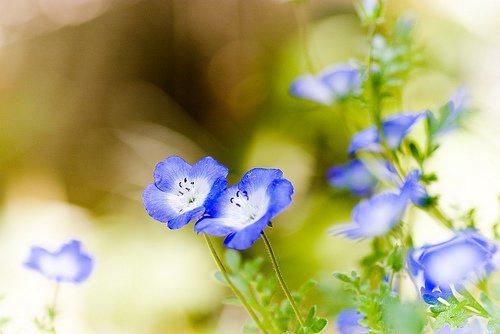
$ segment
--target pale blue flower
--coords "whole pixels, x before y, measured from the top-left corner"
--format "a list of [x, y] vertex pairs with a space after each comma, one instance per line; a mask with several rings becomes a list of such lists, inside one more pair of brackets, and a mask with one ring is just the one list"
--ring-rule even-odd
[[325, 69], [316, 76], [308, 74], [297, 77], [290, 85], [290, 92], [292, 96], [312, 101], [326, 105], [331, 105], [336, 101], [344, 99], [351, 95], [357, 95], [362, 81], [359, 70], [348, 64], [341, 64]]
[[336, 225], [330, 230], [334, 234], [340, 234], [352, 239], [356, 239], [381, 236], [387, 234], [396, 225], [400, 222], [410, 201], [418, 205], [425, 203], [424, 198], [428, 197], [424, 187], [418, 183], [420, 176], [419, 171], [412, 171], [407, 176], [403, 183], [400, 187], [398, 192], [387, 192], [379, 194], [358, 203], [351, 212], [351, 223]]
[[379, 0], [362, 0], [362, 7], [365, 15], [370, 18], [374, 17], [380, 10], [380, 4]]
[[357, 309], [346, 309], [339, 313], [335, 322], [335, 327], [339, 334], [364, 334], [369, 333], [370, 329], [358, 323], [360, 320], [364, 319], [364, 315], [358, 313]]
[[495, 334], [489, 331], [479, 318], [475, 317], [467, 321], [467, 323], [460, 327], [454, 329], [453, 330], [449, 324], [445, 324], [442, 328], [436, 331], [435, 334]]
[[453, 285], [457, 288], [468, 283], [477, 281], [489, 275], [498, 266], [498, 248], [497, 244], [487, 239], [474, 229], [466, 229], [468, 230], [457, 231], [454, 237], [444, 242], [411, 250], [408, 257], [408, 265], [411, 273], [420, 286], [424, 288], [421, 292], [428, 295], [425, 297], [426, 301], [432, 303], [432, 297], [439, 297], [446, 298]]
[[[390, 149], [394, 150], [398, 149], [402, 142], [411, 131], [418, 121], [426, 117], [426, 112], [405, 112], [393, 115], [392, 115], [383, 119], [382, 128], [385, 138], [387, 144]], [[381, 137], [376, 126], [371, 126], [353, 135], [351, 139], [348, 151], [350, 155], [354, 155], [357, 151], [367, 151], [379, 153], [384, 151], [381, 141]]]
[[247, 249], [259, 238], [272, 219], [292, 203], [293, 186], [290, 181], [284, 179], [282, 171], [277, 169], [253, 168], [244, 175], [239, 183], [226, 189], [210, 209], [211, 215], [202, 219], [195, 224], [195, 231], [219, 237], [227, 236], [224, 242], [226, 247], [239, 250]]
[[469, 90], [465, 87], [460, 87], [455, 91], [450, 100], [442, 110], [438, 120], [429, 110], [429, 118], [431, 134], [435, 136], [441, 136], [459, 127], [463, 117], [470, 108], [470, 95]]
[[148, 214], [154, 219], [167, 224], [170, 229], [177, 229], [183, 227], [191, 221], [199, 219], [207, 212], [206, 208], [210, 207], [227, 185], [226, 177], [229, 170], [211, 157], [205, 157], [192, 166], [179, 157], [173, 155], [157, 165], [154, 171], [154, 183], [148, 186], [143, 193], [143, 204]]
[[379, 159], [375, 160], [373, 164], [379, 173], [376, 175], [359, 159], [354, 159], [345, 164], [335, 166], [329, 169], [327, 176], [329, 183], [335, 188], [342, 189], [346, 189], [350, 191], [355, 195], [361, 197], [370, 196], [379, 182], [379, 177], [382, 177], [387, 180], [394, 178], [395, 174], [393, 167], [385, 160]]
[[49, 279], [58, 282], [81, 283], [87, 279], [90, 275], [94, 266], [94, 262], [91, 256], [87, 253], [83, 251], [81, 242], [77, 240], [73, 240], [61, 246], [57, 251], [51, 252], [41, 247], [35, 246], [31, 248], [28, 258], [23, 265], [28, 268], [37, 271]]

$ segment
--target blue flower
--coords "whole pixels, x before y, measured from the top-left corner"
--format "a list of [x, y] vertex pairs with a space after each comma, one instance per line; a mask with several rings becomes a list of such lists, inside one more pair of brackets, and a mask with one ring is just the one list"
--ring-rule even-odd
[[359, 324], [359, 321], [363, 319], [365, 315], [358, 313], [357, 309], [346, 309], [339, 313], [335, 322], [335, 327], [339, 334], [364, 334], [369, 333], [369, 329]]
[[[383, 121], [382, 128], [388, 147], [393, 150], [398, 149], [402, 142], [412, 129], [418, 122], [420, 120], [426, 116], [426, 112], [404, 112], [387, 117]], [[384, 151], [381, 143], [381, 139], [378, 130], [376, 126], [371, 126], [355, 134], [351, 139], [350, 145], [348, 149], [349, 154], [352, 155], [359, 151], [367, 151], [379, 153]]]
[[293, 187], [290, 181], [283, 178], [282, 170], [274, 169], [256, 168], [250, 170], [244, 175], [239, 183], [228, 188], [222, 193], [212, 209], [210, 217], [205, 217], [195, 224], [195, 231], [219, 237], [227, 236], [224, 242], [226, 247], [239, 250], [247, 249], [257, 240], [270, 221], [274, 217], [290, 205], [292, 201]]
[[185, 162], [182, 158], [173, 155], [157, 165], [154, 171], [154, 184], [149, 185], [143, 192], [143, 204], [148, 214], [156, 220], [167, 224], [170, 229], [177, 229], [183, 227], [191, 221], [201, 218], [225, 188], [227, 184], [226, 176], [229, 170], [211, 157], [205, 157], [192, 166]]
[[392, 166], [385, 160], [378, 159], [374, 161], [374, 168], [377, 169], [377, 176], [359, 159], [354, 159], [345, 164], [332, 167], [328, 172], [327, 176], [330, 184], [336, 188], [349, 190], [355, 195], [361, 197], [372, 195], [374, 189], [378, 183], [380, 177], [386, 179], [392, 179], [395, 174]]
[[334, 234], [341, 234], [351, 239], [356, 239], [386, 235], [394, 226], [400, 222], [410, 201], [418, 205], [425, 202], [427, 195], [424, 187], [418, 181], [421, 174], [417, 171], [411, 171], [407, 176], [400, 188], [398, 192], [388, 192], [376, 195], [360, 202], [355, 206], [351, 213], [351, 223], [334, 226], [330, 231]]
[[362, 201], [355, 206], [351, 213], [351, 223], [343, 224], [335, 226], [330, 230], [334, 234], [341, 234], [351, 239], [356, 239], [379, 236], [387, 234], [402, 218], [407, 206], [407, 198], [397, 193], [382, 193]]
[[445, 324], [442, 328], [436, 331], [435, 334], [490, 334], [494, 333], [489, 331], [484, 325], [478, 317], [474, 317], [469, 320], [466, 324], [460, 327], [454, 329], [453, 330], [449, 324]]
[[[498, 247], [495, 243], [488, 240], [473, 228], [461, 231], [457, 231], [454, 237], [447, 241], [437, 244], [424, 246], [420, 248], [411, 250], [408, 257], [408, 266], [412, 275], [420, 286], [427, 302], [432, 302], [439, 297], [445, 298], [453, 286], [457, 288], [469, 282], [475, 282], [485, 277], [495, 270], [498, 263]], [[439, 295], [434, 294], [437, 291]]]
[[378, 13], [380, 10], [380, 4], [378, 0], [362, 0], [362, 8], [364, 13], [366, 17], [371, 18], [375, 17]]
[[416, 205], [425, 207], [428, 203], [429, 196], [423, 184], [419, 182], [422, 176], [420, 170], [414, 170], [409, 172], [404, 181], [401, 187], [401, 194], [406, 197], [410, 200]]
[[83, 251], [81, 242], [77, 240], [73, 240], [63, 245], [55, 252], [51, 252], [43, 248], [35, 246], [31, 248], [29, 256], [24, 265], [28, 268], [37, 271], [49, 279], [58, 282], [81, 283], [87, 279], [90, 275], [94, 266], [94, 262], [91, 256]]
[[324, 70], [316, 76], [309, 74], [301, 76], [295, 79], [290, 86], [290, 92], [293, 96], [309, 100], [326, 105], [332, 105], [335, 101], [344, 99], [351, 95], [357, 95], [362, 81], [359, 70], [348, 64], [340, 64]]

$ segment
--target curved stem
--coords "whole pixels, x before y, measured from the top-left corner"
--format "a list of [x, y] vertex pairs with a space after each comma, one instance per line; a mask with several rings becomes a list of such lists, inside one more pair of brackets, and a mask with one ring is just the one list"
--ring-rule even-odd
[[262, 233], [262, 237], [268, 253], [275, 273], [279, 283], [285, 295], [290, 303], [293, 310], [301, 327], [304, 327], [304, 321], [300, 313], [293, 297], [285, 282], [281, 272], [278, 265], [274, 252], [270, 243], [264, 231]]
[[245, 297], [241, 292], [236, 286], [229, 276], [225, 267], [215, 248], [208, 235], [204, 234], [204, 238], [219, 269], [224, 278], [234, 293], [242, 303], [246, 309], [253, 320], [262, 332], [262, 333], [267, 334], [268, 332], [251, 306]]

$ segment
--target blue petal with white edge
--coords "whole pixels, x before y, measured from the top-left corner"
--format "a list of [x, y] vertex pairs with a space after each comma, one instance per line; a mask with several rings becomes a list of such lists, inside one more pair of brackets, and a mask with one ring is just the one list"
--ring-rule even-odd
[[297, 78], [291, 83], [290, 88], [290, 94], [295, 97], [304, 99], [316, 102], [322, 104], [327, 105], [331, 105], [333, 101], [333, 97], [332, 93], [329, 88], [325, 85], [318, 79], [312, 75], [304, 75]]
[[437, 287], [442, 291], [449, 290], [452, 285], [456, 287], [462, 285], [469, 283], [473, 283], [487, 276], [497, 268], [498, 246], [495, 242], [490, 241], [475, 230], [471, 229], [455, 232], [455, 236], [444, 242], [411, 250], [409, 254], [408, 265], [411, 273], [414, 278], [428, 286]]
[[366, 317], [362, 314], [358, 313], [357, 309], [347, 309], [340, 312], [337, 317], [335, 321], [335, 328], [339, 334], [364, 334], [369, 333], [369, 329], [366, 327], [359, 324], [359, 321]]
[[195, 224], [195, 232], [222, 237], [227, 236], [225, 243], [226, 247], [240, 250], [248, 248], [257, 240], [272, 218], [284, 210], [292, 202], [293, 186], [289, 181], [283, 178], [282, 170], [274, 169], [255, 168], [249, 171], [244, 175], [239, 183], [224, 190], [210, 210], [210, 216], [205, 217]]
[[320, 73], [319, 78], [323, 84], [327, 86], [331, 91], [335, 99], [341, 99], [346, 97], [350, 95], [356, 95], [362, 82], [359, 70], [353, 67], [349, 64], [340, 64], [327, 69]]
[[94, 262], [91, 256], [83, 251], [81, 242], [77, 240], [73, 240], [63, 245], [56, 252], [51, 252], [41, 247], [32, 247], [28, 258], [23, 265], [28, 268], [37, 271], [49, 279], [58, 282], [65, 282], [77, 284], [87, 280], [93, 270]]
[[[393, 150], [398, 149], [404, 139], [418, 122], [420, 120], [426, 116], [426, 112], [406, 112], [402, 113], [396, 114], [383, 119], [382, 128], [388, 147]], [[350, 155], [354, 155], [358, 151], [382, 152], [383, 148], [381, 144], [381, 139], [376, 126], [372, 126], [357, 133], [352, 137], [348, 151]]]
[[386, 234], [401, 220], [407, 206], [407, 199], [399, 194], [393, 193], [383, 193], [362, 201], [355, 206], [351, 214], [352, 223], [344, 224], [339, 226], [335, 226], [330, 230], [334, 234], [341, 234], [351, 239], [356, 239], [380, 236]]
[[154, 173], [155, 183], [147, 187], [143, 193], [143, 204], [148, 214], [154, 219], [167, 224], [170, 229], [177, 229], [187, 225], [190, 221], [197, 220], [210, 210], [219, 195], [225, 188], [227, 184], [226, 176], [229, 170], [211, 157], [205, 157], [192, 166], [185, 162], [182, 158], [174, 156], [168, 158], [156, 166]]

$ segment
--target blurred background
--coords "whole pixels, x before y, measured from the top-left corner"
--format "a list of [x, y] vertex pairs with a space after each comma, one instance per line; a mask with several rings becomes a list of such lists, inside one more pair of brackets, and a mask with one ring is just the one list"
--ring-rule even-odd
[[[83, 286], [65, 286], [60, 293], [60, 333], [145, 334], [176, 333], [239, 333], [248, 316], [241, 308], [220, 302], [231, 293], [214, 279], [215, 266], [200, 236], [194, 234], [191, 227], [172, 232], [147, 216], [141, 204], [141, 191], [151, 182], [154, 164], [175, 153], [192, 162], [206, 155], [212, 155], [231, 169], [231, 182], [236, 182], [246, 169], [257, 166], [281, 168], [297, 188], [293, 205], [277, 219], [270, 234], [284, 273], [293, 288], [312, 276], [321, 283], [310, 301], [322, 302], [321, 312], [332, 320], [336, 312], [350, 304], [331, 272], [356, 270], [360, 258], [369, 251], [369, 242], [355, 243], [327, 235], [328, 228], [334, 223], [347, 221], [356, 199], [349, 194], [329, 188], [324, 175], [332, 164], [345, 162], [347, 141], [335, 113], [289, 97], [287, 87], [294, 77], [307, 71], [292, 5], [276, 0], [0, 0], [0, 295], [0, 315], [12, 318], [6, 333], [36, 333], [32, 321], [50, 301], [53, 287], [42, 277], [21, 267], [31, 244], [53, 248], [70, 238], [80, 238], [96, 259], [95, 273]], [[417, 18], [416, 40], [423, 48], [425, 65], [413, 75], [403, 93], [404, 110], [435, 109], [445, 103], [455, 88], [464, 83], [471, 89], [478, 112], [470, 119], [465, 130], [448, 136], [431, 164], [441, 177], [433, 192], [442, 194], [441, 202], [452, 216], [458, 217], [467, 209], [477, 207], [477, 222], [488, 236], [498, 219], [500, 127], [498, 100], [500, 85], [500, 2], [493, 0], [470, 0], [396, 1], [388, 1], [389, 17], [409, 12]], [[318, 69], [329, 64], [364, 57], [367, 44], [351, 0], [315, 0], [297, 12], [309, 21], [306, 31], [312, 57]], [[424, 216], [417, 218], [417, 244], [444, 237], [446, 233]], [[260, 241], [243, 256], [264, 255]], [[327, 332], [335, 333], [331, 323]]]

